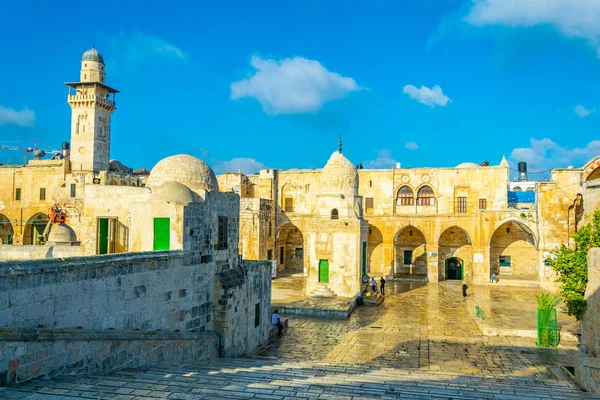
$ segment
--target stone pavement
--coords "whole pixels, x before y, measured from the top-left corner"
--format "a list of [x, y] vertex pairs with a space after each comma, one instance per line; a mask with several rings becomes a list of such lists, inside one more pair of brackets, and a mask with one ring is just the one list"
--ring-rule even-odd
[[48, 381], [34, 381], [16, 387], [0, 388], [0, 396], [5, 399], [43, 400], [50, 399], [64, 400], [87, 399], [136, 400], [165, 399], [197, 400], [204, 399], [270, 399], [289, 400], [312, 399], [477, 399], [579, 399], [594, 398], [570, 384], [546, 378], [528, 377], [497, 378], [471, 374], [382, 368], [365, 365], [354, 366], [321, 362], [303, 362], [242, 359], [218, 359], [207, 365], [182, 366], [159, 366], [137, 369], [128, 369], [100, 376], [78, 377], [64, 377]]
[[[477, 304], [484, 312], [486, 318], [482, 321], [477, 319], [478, 326], [487, 334], [493, 335], [516, 336], [537, 338], [536, 317], [537, 304], [535, 296], [546, 291], [539, 288], [530, 288], [503, 286], [496, 284], [471, 286], [469, 290], [470, 296], [465, 300], [468, 311], [473, 315]], [[557, 309], [558, 324], [561, 329], [561, 340], [577, 342], [581, 327], [580, 323], [573, 317], [567, 315], [559, 305]]]
[[388, 282], [386, 300], [381, 307], [358, 307], [348, 320], [327, 320], [303, 317], [290, 317], [288, 333], [265, 350], [264, 356], [288, 360], [306, 360], [368, 365], [390, 368], [415, 368], [449, 372], [476, 373], [491, 376], [543, 376], [548, 365], [573, 365], [572, 358], [576, 351], [574, 346], [561, 346], [557, 349], [540, 349], [535, 346], [535, 339], [512, 337], [484, 337], [467, 311], [460, 290], [460, 282], [449, 282], [434, 284]]

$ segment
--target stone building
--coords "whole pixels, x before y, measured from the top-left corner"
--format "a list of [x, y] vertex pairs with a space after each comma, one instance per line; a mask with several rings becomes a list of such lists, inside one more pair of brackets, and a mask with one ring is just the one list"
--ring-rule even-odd
[[[261, 204], [261, 213], [240, 213], [241, 227], [258, 218], [260, 230], [241, 229], [240, 246], [244, 258], [277, 260], [279, 271], [302, 271], [306, 277], [305, 295], [315, 295], [320, 282], [336, 295], [344, 296], [358, 294], [358, 287], [330, 283], [341, 280], [359, 282], [366, 275], [418, 279], [434, 282], [450, 279], [466, 279], [476, 283], [488, 283], [492, 273], [502, 276], [504, 282], [524, 283], [552, 288], [556, 285], [554, 273], [545, 263], [551, 252], [564, 243], [572, 244], [571, 237], [589, 213], [598, 207], [600, 194], [600, 157], [595, 158], [580, 168], [554, 169], [548, 181], [527, 181], [526, 171], [522, 171], [517, 182], [511, 182], [509, 165], [504, 158], [499, 165], [463, 163], [451, 168], [414, 168], [368, 169], [356, 168], [341, 154], [341, 147], [322, 170], [280, 170], [266, 169], [250, 176], [238, 173], [227, 173], [218, 177], [221, 190], [240, 193], [243, 202]], [[330, 278], [320, 275], [320, 265], [337, 265], [330, 269]], [[333, 262], [337, 255], [343, 255], [343, 261]]]

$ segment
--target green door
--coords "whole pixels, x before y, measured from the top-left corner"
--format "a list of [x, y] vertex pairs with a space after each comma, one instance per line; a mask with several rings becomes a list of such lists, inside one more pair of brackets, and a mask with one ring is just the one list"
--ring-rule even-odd
[[363, 242], [362, 245], [362, 275], [363, 277], [366, 276], [367, 272], [367, 242]]
[[170, 250], [170, 218], [154, 218], [154, 241], [153, 250]]
[[98, 254], [108, 254], [109, 232], [109, 219], [105, 218], [99, 218], [98, 221]]
[[36, 245], [40, 245], [43, 244], [41, 240], [43, 234], [45, 229], [46, 225], [36, 224], [34, 226], [33, 224], [32, 235], [33, 233], [32, 243]]
[[329, 265], [328, 260], [320, 260], [319, 263], [319, 282], [324, 283], [328, 283], [329, 281]]
[[446, 274], [446, 280], [460, 280], [464, 278], [463, 260], [456, 257], [453, 257], [446, 260], [445, 264]]

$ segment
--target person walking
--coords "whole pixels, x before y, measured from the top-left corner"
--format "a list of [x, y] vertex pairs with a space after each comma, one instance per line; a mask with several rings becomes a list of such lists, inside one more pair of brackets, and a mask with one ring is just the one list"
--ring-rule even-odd
[[373, 292], [376, 292], [377, 290], [377, 282], [374, 276], [373, 275], [371, 282]]
[[385, 291], [386, 279], [385, 281], [384, 277], [381, 277], [380, 282], [380, 290], [382, 295], [385, 295]]
[[462, 287], [462, 291], [463, 297], [467, 297], [467, 291], [468, 287], [465, 280], [464, 282], [463, 280]]
[[277, 326], [278, 330], [278, 336], [281, 336], [283, 328], [280, 317], [278, 313], [279, 309], [275, 309], [273, 314], [272, 317], [272, 325]]

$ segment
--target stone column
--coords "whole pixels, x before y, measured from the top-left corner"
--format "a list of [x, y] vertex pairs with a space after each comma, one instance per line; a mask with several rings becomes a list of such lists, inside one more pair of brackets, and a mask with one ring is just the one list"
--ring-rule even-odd
[[429, 282], [438, 282], [444, 279], [444, 275], [443, 268], [440, 272], [439, 264], [439, 258], [438, 254], [439, 248], [437, 245], [427, 245], [427, 277]]
[[477, 284], [484, 284], [489, 282], [490, 278], [490, 246], [473, 246], [473, 276], [471, 277], [472, 283]]

